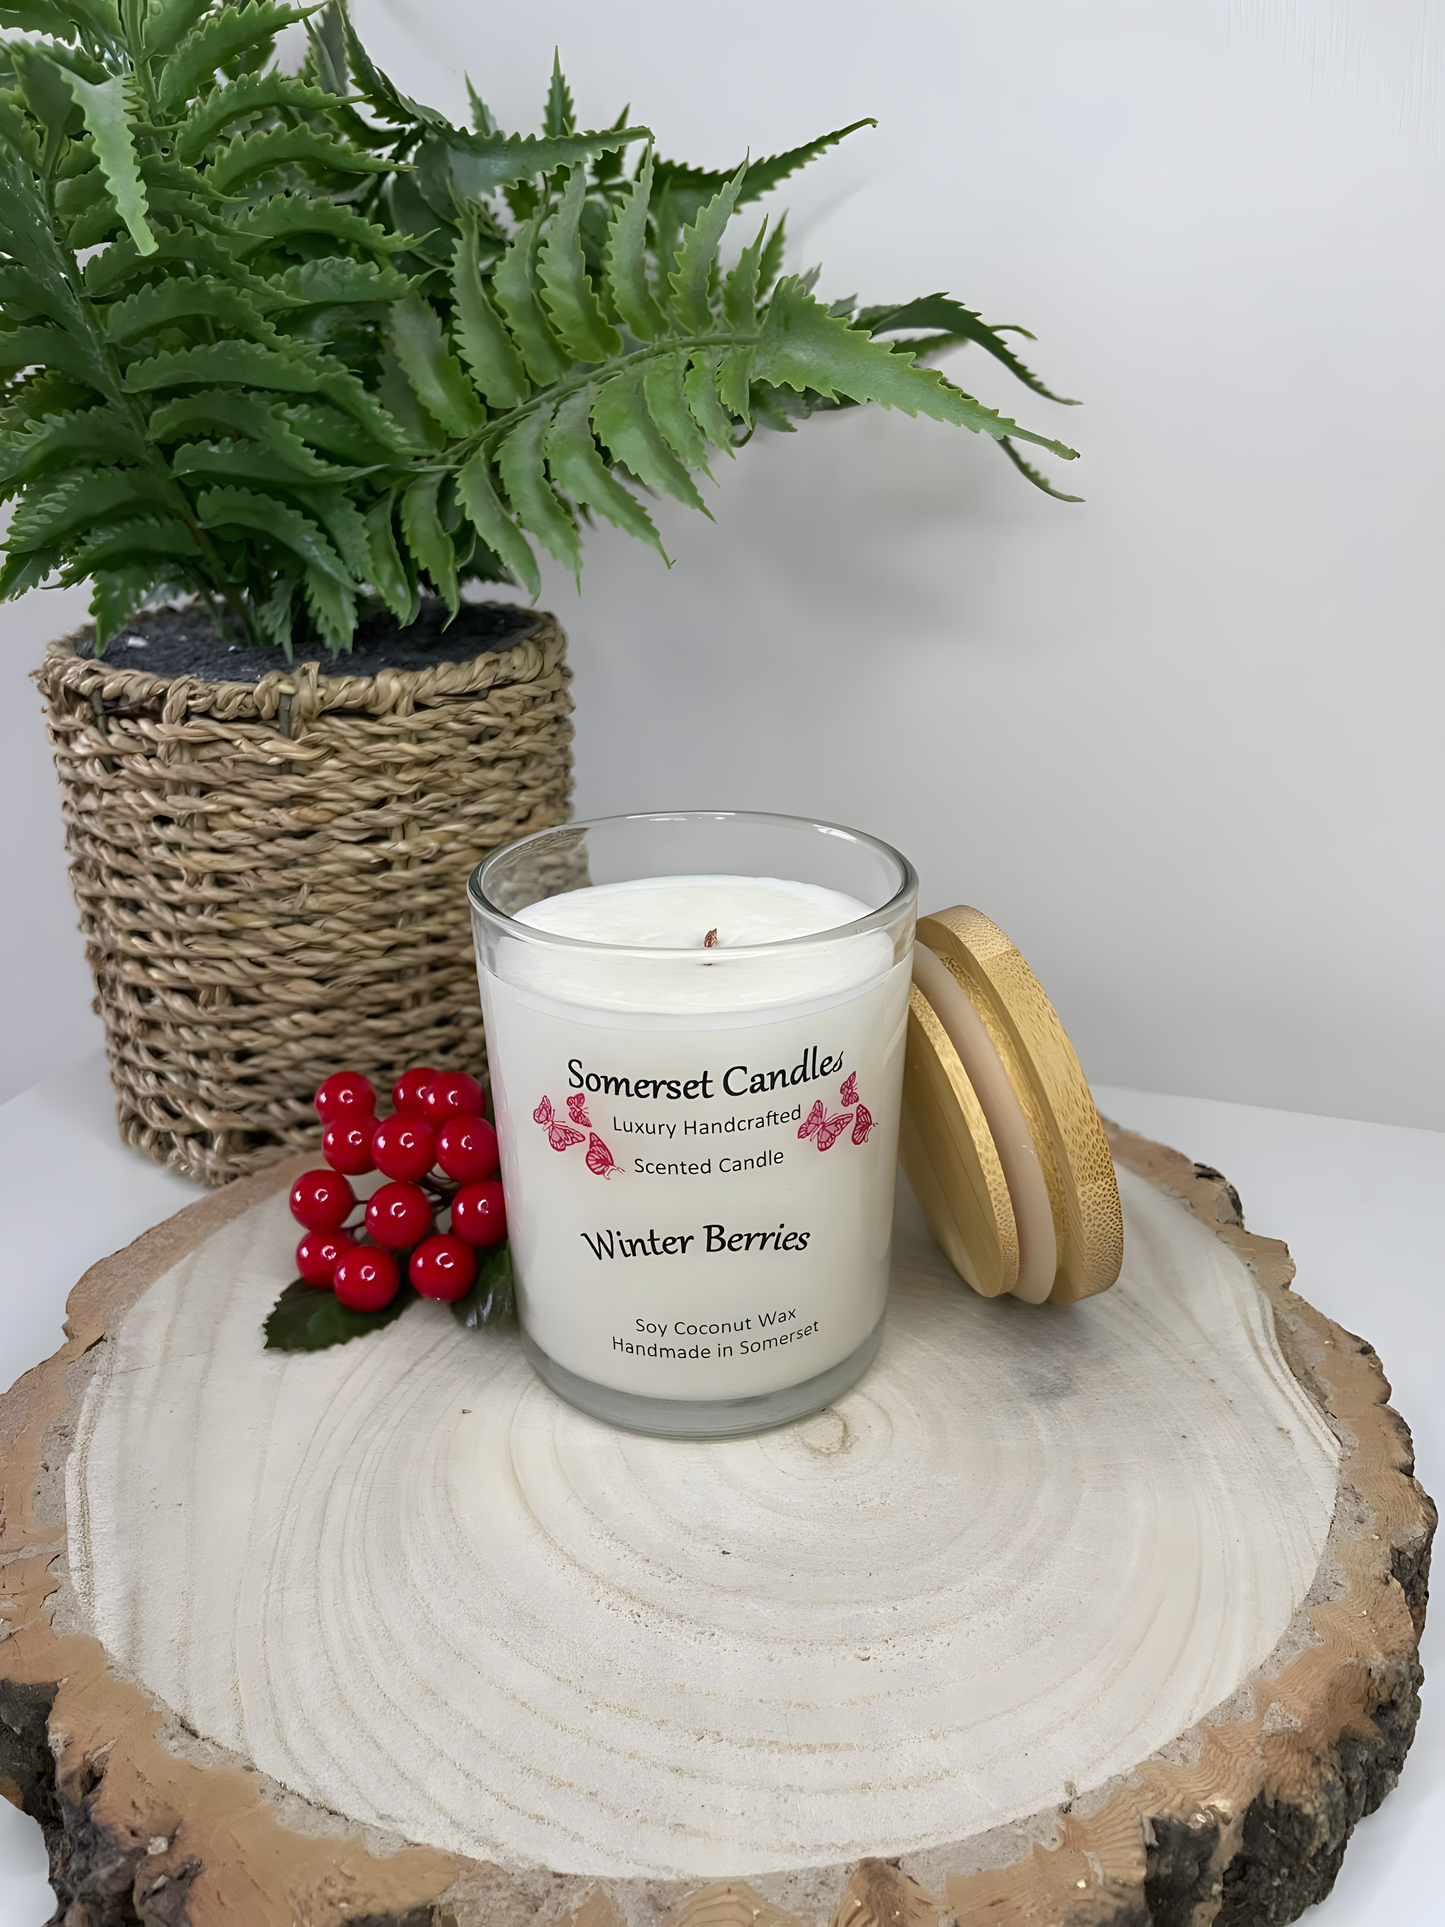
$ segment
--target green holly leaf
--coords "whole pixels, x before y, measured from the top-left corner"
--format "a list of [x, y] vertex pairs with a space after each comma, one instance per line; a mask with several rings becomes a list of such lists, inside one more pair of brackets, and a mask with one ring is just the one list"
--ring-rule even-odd
[[265, 1349], [286, 1352], [316, 1352], [366, 1335], [393, 1323], [411, 1304], [419, 1301], [419, 1294], [405, 1281], [390, 1304], [378, 1311], [367, 1313], [353, 1311], [341, 1304], [332, 1291], [309, 1285], [298, 1278], [286, 1287], [264, 1323]]
[[452, 1303], [449, 1309], [460, 1324], [473, 1329], [489, 1324], [494, 1326], [508, 1322], [516, 1316], [514, 1274], [509, 1242], [505, 1242], [482, 1259], [473, 1287], [463, 1298]]

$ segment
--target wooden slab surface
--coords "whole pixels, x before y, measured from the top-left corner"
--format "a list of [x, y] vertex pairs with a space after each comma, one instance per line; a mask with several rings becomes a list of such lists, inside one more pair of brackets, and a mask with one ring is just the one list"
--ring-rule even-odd
[[0, 1644], [0, 1773], [49, 1827], [61, 1897], [90, 1906], [104, 1890], [154, 1921], [529, 1923], [587, 1915], [587, 1927], [687, 1918], [941, 1921], [1283, 1921], [1328, 1888], [1351, 1824], [1392, 1785], [1413, 1728], [1432, 1507], [1409, 1474], [1409, 1444], [1372, 1353], [1290, 1294], [1284, 1247], [1246, 1235], [1228, 1185], [1145, 1140], [1117, 1135], [1129, 1249], [1119, 1287], [1072, 1309], [982, 1301], [959, 1287], [904, 1201], [884, 1354], [860, 1385], [826, 1414], [756, 1439], [699, 1446], [629, 1438], [571, 1412], [533, 1381], [509, 1336], [467, 1334], [432, 1306], [337, 1352], [288, 1360], [261, 1352], [257, 1327], [287, 1270], [286, 1167], [203, 1201], [90, 1273], [71, 1298], [71, 1344], [2, 1400], [9, 1635]]

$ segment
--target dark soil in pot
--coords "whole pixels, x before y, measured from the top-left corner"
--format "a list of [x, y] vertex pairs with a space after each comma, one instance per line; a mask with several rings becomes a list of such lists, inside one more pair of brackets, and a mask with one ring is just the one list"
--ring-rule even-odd
[[[465, 603], [450, 623], [445, 605], [431, 598], [424, 600], [416, 622], [402, 629], [387, 611], [360, 620], [350, 653], [299, 652], [290, 664], [279, 649], [246, 645], [218, 632], [207, 609], [199, 603], [147, 611], [110, 639], [102, 661], [118, 669], [136, 670], [165, 679], [187, 676], [207, 681], [254, 682], [267, 675], [314, 661], [320, 676], [373, 676], [385, 669], [424, 670], [444, 661], [463, 661], [486, 651], [508, 648], [535, 625], [536, 612], [524, 606]], [[92, 637], [76, 650], [84, 658], [94, 657]]]

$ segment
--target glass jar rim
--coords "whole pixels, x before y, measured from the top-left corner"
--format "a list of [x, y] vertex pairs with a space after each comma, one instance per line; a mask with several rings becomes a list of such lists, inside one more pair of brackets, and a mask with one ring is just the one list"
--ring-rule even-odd
[[719, 947], [712, 960], [731, 963], [795, 952], [888, 928], [917, 894], [918, 877], [911, 862], [892, 845], [863, 831], [817, 819], [775, 812], [699, 810], [664, 810], [610, 815], [552, 826], [506, 843], [485, 857], [468, 877], [468, 899], [474, 911], [504, 929], [508, 937], [571, 951], [655, 960], [696, 957], [696, 949], [614, 943], [571, 937], [517, 920], [486, 896], [485, 877], [495, 864], [530, 845], [566, 834], [626, 824], [730, 821], [808, 829], [869, 847], [897, 867], [900, 885], [883, 905], [853, 921], [766, 944]]

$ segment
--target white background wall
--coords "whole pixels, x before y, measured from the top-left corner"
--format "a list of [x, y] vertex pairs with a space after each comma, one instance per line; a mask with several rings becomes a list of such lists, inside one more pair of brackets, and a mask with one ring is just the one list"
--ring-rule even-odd
[[[894, 14], [850, 0], [737, 0], [709, 9], [638, 0], [481, 8], [458, 0], [357, 0], [374, 53], [411, 92], [463, 113], [463, 66], [506, 125], [535, 125], [557, 41], [585, 124], [604, 124], [628, 100], [667, 154], [719, 166], [785, 147], [869, 112], [881, 122], [787, 187], [795, 267], [824, 262], [823, 293], [882, 300], [946, 287], [994, 320], [1026, 322], [1040, 338], [1028, 357], [1080, 410], [1037, 403], [973, 349], [948, 364], [952, 378], [1085, 451], [1065, 475], [1088, 504], [1066, 508], [1030, 491], [994, 451], [956, 430], [867, 411], [754, 443], [721, 478], [713, 526], [664, 502], [658, 514], [675, 569], [610, 530], [591, 538], [582, 597], [554, 573], [545, 594], [571, 632], [577, 676], [579, 811], [732, 804], [818, 813], [877, 831], [915, 857], [927, 906], [970, 900], [1009, 929], [1056, 998], [1089, 1073], [1100, 1081], [1443, 1128], [1440, 557], [1442, 45], [1442, 0], [915, 0]], [[7, 612], [0, 725], [10, 909], [0, 965], [7, 994], [2, 1097], [94, 1042], [87, 983], [62, 874], [58, 820], [29, 671], [45, 638], [80, 618], [84, 598], [40, 595]]]

